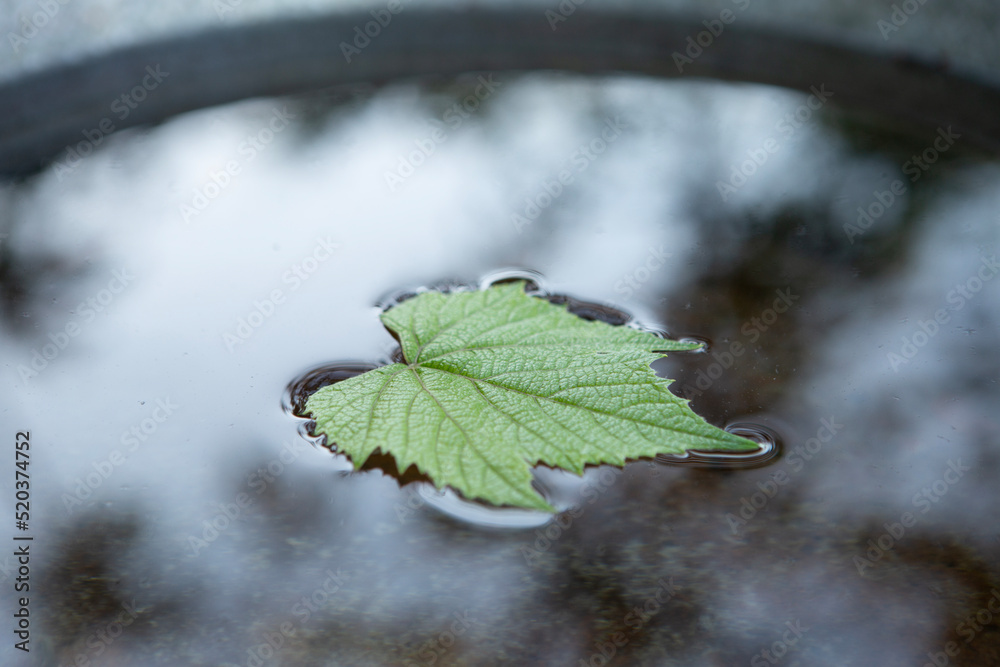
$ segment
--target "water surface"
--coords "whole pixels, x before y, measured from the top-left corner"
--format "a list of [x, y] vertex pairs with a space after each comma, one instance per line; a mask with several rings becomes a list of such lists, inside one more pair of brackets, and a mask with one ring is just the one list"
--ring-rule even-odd
[[[0, 647], [3, 664], [191, 665], [626, 665], [918, 665], [951, 648], [950, 665], [1000, 664], [1000, 497], [996, 485], [999, 447], [997, 242], [1000, 235], [1000, 167], [957, 139], [915, 178], [907, 162], [933, 145], [936, 134], [898, 135], [883, 120], [843, 116], [830, 105], [794, 126], [782, 121], [807, 102], [803, 95], [757, 86], [542, 75], [498, 78], [502, 85], [458, 123], [447, 111], [474, 90], [474, 79], [429, 89], [401, 84], [348, 99], [261, 100], [186, 115], [152, 130], [118, 135], [69, 173], [51, 171], [1, 191], [5, 431], [32, 431], [33, 659]], [[377, 319], [378, 306], [392, 295], [441, 282], [473, 282], [509, 269], [538, 271], [549, 290], [627, 311], [649, 327], [710, 342], [705, 354], [675, 354], [656, 365], [711, 423], [766, 429], [782, 442], [781, 456], [757, 468], [646, 462], [590, 469], [583, 478], [540, 469], [538, 484], [567, 511], [550, 521], [472, 512], [416, 483], [404, 487], [377, 471], [353, 473], [350, 463], [309, 442], [281, 403], [290, 380], [329, 362], [378, 363], [396, 347]], [[0, 575], [11, 586], [11, 556]]]

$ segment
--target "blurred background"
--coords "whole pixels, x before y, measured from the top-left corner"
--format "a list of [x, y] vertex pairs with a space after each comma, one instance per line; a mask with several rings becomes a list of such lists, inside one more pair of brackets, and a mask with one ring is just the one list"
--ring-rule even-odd
[[[383, 80], [213, 106], [89, 140], [90, 151], [61, 150], [50, 165], [0, 182], [0, 329], [3, 438], [31, 430], [31, 654], [0, 644], [4, 665], [1000, 665], [999, 327], [1000, 165], [995, 151], [943, 121], [920, 124], [838, 101], [851, 94], [816, 82], [808, 91], [704, 78], [570, 73], [550, 62], [536, 69]], [[589, 469], [584, 478], [538, 469], [538, 487], [566, 511], [554, 517], [485, 508], [376, 471], [353, 472], [350, 462], [313, 443], [287, 408], [287, 385], [310, 370], [334, 362], [382, 363], [395, 346], [377, 319], [379, 303], [392, 293], [445, 283], [473, 284], [506, 275], [533, 275], [546, 290], [623, 310], [645, 325], [708, 342], [706, 353], [673, 355], [655, 365], [697, 412], [716, 425], [748, 428], [778, 441], [780, 455], [755, 468], [724, 460], [711, 467], [661, 460]], [[611, 5], [591, 0], [570, 12], [571, 2], [509, 5], [559, 32], [588, 11], [664, 11], [697, 22], [736, 17], [707, 49], [726, 50], [725, 36], [770, 30], [807, 43], [836, 43], [874, 58], [938, 62], [947, 76], [993, 81], [1000, 62], [995, 4], [716, 2]], [[217, 28], [235, 31], [283, 18], [385, 9], [387, 3], [188, 2], [139, 9], [122, 2], [0, 2], [0, 79], [9, 105], [23, 77], [121, 48]], [[172, 80], [151, 77], [94, 110], [97, 118], [154, 108]], [[6, 546], [0, 559], [3, 616], [12, 619], [17, 560]], [[2, 496], [14, 507], [13, 443], [3, 456]], [[390, 26], [407, 30], [407, 3]], [[58, 99], [43, 112], [59, 117]]]

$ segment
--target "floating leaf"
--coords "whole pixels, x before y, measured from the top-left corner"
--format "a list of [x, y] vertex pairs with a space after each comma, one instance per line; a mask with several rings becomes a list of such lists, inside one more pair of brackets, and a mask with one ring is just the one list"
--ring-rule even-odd
[[658, 377], [649, 364], [669, 351], [694, 349], [698, 345], [674, 341], [632, 328], [581, 319], [562, 306], [525, 293], [522, 281], [490, 287], [482, 291], [422, 293], [382, 313], [381, 320], [399, 339], [404, 360], [320, 389], [307, 400], [306, 411], [316, 420], [316, 432], [324, 434], [359, 467], [377, 450], [393, 456], [400, 472], [412, 465], [431, 478], [438, 487], [450, 486], [467, 496], [496, 504], [553, 511], [531, 486], [531, 467], [539, 463], [581, 473], [587, 464], [624, 464], [626, 460], [691, 450], [747, 452], [758, 445], [708, 424], [667, 388], [672, 381]]

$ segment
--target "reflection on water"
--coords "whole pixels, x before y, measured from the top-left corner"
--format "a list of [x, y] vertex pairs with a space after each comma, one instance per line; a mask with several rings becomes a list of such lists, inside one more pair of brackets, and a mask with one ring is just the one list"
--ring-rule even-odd
[[[796, 94], [758, 87], [545, 75], [503, 79], [505, 85], [428, 154], [420, 149], [455, 90], [394, 86], [346, 107], [268, 99], [186, 115], [154, 130], [118, 136], [67, 176], [48, 173], [7, 190], [1, 262], [5, 308], [29, 312], [25, 331], [4, 318], [4, 422], [10, 431], [31, 428], [33, 443], [37, 661], [0, 647], [3, 664], [253, 665], [572, 664], [731, 665], [922, 664], [952, 647], [951, 664], [982, 665], [1000, 660], [1000, 562], [998, 376], [998, 166], [957, 143], [913, 180], [905, 162], [934, 144], [935, 136], [896, 137], [828, 106], [789, 134], [774, 128], [804, 101]], [[781, 454], [763, 466], [711, 468], [635, 462], [622, 471], [600, 466], [579, 477], [540, 468], [537, 482], [564, 511], [550, 520], [488, 527], [453, 500], [371, 470], [362, 472], [303, 438], [281, 404], [288, 379], [333, 359], [385, 360], [396, 346], [377, 319], [378, 304], [395, 291], [450, 281], [459, 285], [510, 266], [531, 267], [547, 290], [616, 307], [654, 328], [710, 342], [705, 354], [673, 354], [655, 366], [713, 424], [759, 424], [781, 441]], [[241, 149], [278, 111], [292, 120], [252, 152]], [[734, 176], [769, 138], [779, 146], [743, 180]], [[90, 298], [102, 305], [91, 318], [76, 306]], [[115, 274], [132, 277], [107, 298]], [[385, 176], [413, 164], [401, 184]], [[10, 585], [9, 556], [0, 575]]]

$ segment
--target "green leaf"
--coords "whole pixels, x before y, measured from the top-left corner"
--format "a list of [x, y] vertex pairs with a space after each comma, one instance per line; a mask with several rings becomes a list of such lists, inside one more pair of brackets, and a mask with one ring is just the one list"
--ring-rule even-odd
[[496, 504], [553, 511], [532, 488], [531, 467], [539, 463], [581, 473], [587, 464], [623, 464], [629, 459], [693, 450], [747, 452], [758, 448], [755, 443], [710, 425], [688, 408], [687, 401], [667, 391], [671, 381], [658, 377], [649, 365], [667, 351], [695, 349], [698, 344], [682, 343], [631, 328], [584, 320], [561, 306], [525, 293], [523, 281], [472, 292], [425, 292], [382, 313], [381, 320], [399, 339], [405, 363], [394, 363], [320, 389], [307, 400], [306, 411], [316, 420], [316, 429], [360, 467], [376, 449], [394, 457], [401, 472], [413, 464], [440, 487], [451, 486], [466, 496]]

